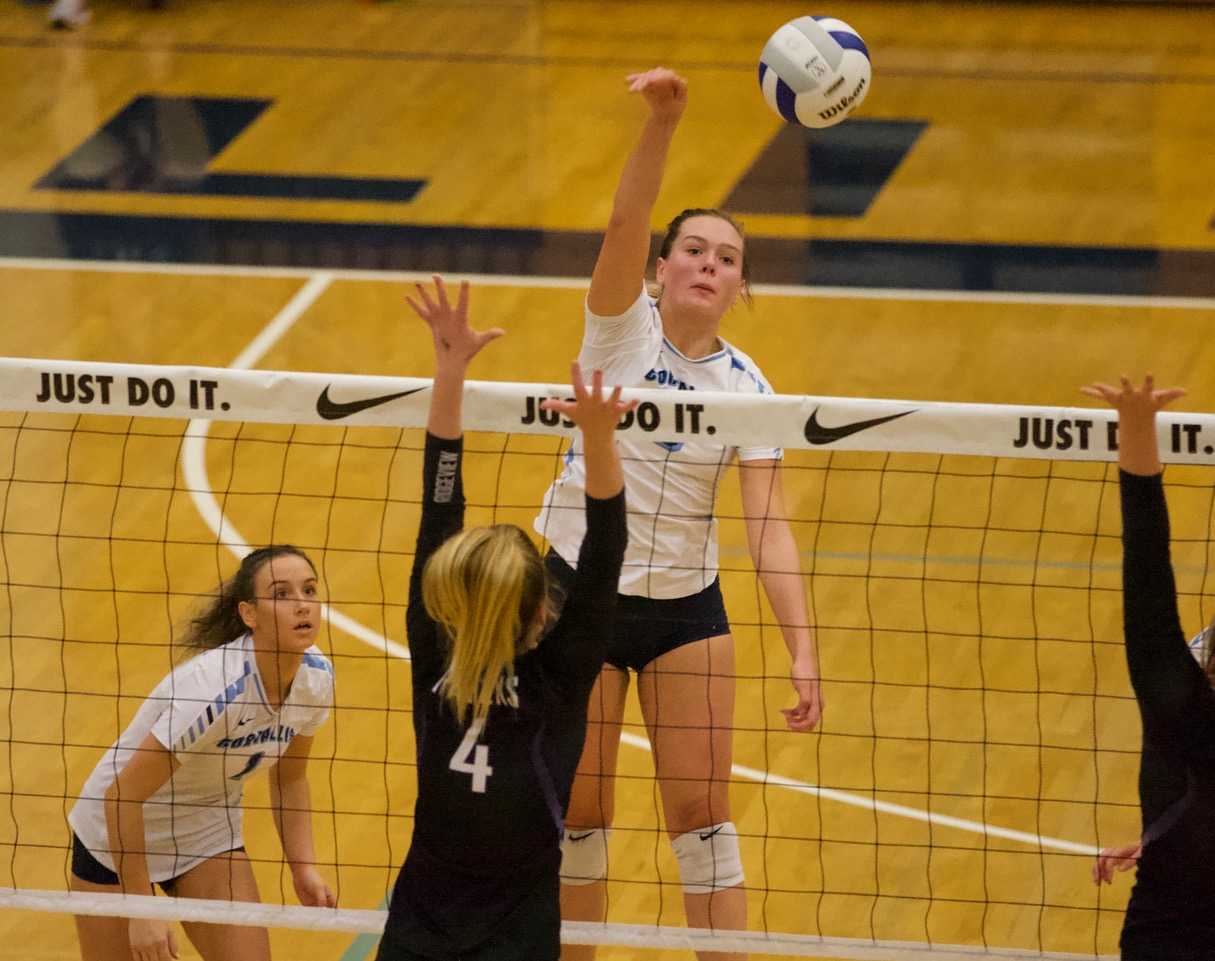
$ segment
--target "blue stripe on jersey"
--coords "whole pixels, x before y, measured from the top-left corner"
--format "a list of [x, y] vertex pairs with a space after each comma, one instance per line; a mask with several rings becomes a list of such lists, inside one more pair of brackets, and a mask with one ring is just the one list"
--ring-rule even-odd
[[755, 385], [759, 393], [764, 394], [770, 393], [769, 389], [759, 377], [752, 371], [731, 351], [729, 352], [732, 368], [742, 371], [748, 375]]
[[323, 657], [313, 654], [305, 653], [303, 657], [303, 663], [305, 666], [325, 671], [333, 675], [333, 670], [331, 664]]
[[235, 700], [245, 690], [247, 679], [253, 672], [252, 661], [246, 660], [243, 665], [243, 673], [224, 689], [205, 709], [190, 726], [187, 732], [175, 743], [184, 748], [187, 737], [192, 745], [218, 717], [222, 715], [227, 705]]

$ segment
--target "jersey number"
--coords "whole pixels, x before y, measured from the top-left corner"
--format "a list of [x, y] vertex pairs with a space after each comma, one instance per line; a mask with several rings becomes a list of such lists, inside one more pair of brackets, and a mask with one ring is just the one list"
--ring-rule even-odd
[[257, 752], [249, 757], [247, 764], [242, 770], [230, 777], [230, 779], [237, 780], [241, 779], [254, 771], [261, 761], [266, 752]]
[[489, 747], [485, 745], [476, 743], [483, 727], [483, 722], [479, 721], [469, 727], [462, 741], [450, 760], [449, 769], [472, 776], [472, 792], [477, 793], [485, 793], [488, 779], [494, 771], [488, 762]]

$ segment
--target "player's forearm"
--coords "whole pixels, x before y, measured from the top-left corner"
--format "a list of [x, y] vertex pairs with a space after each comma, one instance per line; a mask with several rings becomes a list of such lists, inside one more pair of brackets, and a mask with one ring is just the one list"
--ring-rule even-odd
[[1119, 422], [1119, 465], [1121, 469], [1131, 474], [1146, 476], [1160, 473], [1164, 470], [1159, 458], [1155, 415], [1147, 416], [1137, 412], [1121, 414]]
[[108, 837], [115, 866], [124, 893], [140, 895], [153, 895], [153, 891], [148, 870], [146, 852], [147, 845], [142, 800], [120, 800], [113, 786], [106, 794], [104, 803]]
[[276, 828], [280, 838], [285, 859], [293, 869], [313, 866], [315, 862], [312, 822], [310, 787], [306, 776], [283, 781], [275, 778], [272, 771], [271, 782], [271, 809]]
[[678, 121], [651, 117], [645, 121], [640, 137], [625, 163], [614, 198], [612, 217], [612, 225], [642, 224], [648, 237], [650, 216], [661, 187], [669, 149]]
[[427, 431], [434, 436], [445, 439], [455, 439], [462, 436], [462, 403], [466, 364], [440, 363], [436, 370], [432, 390], [432, 395], [427, 424]]
[[624, 486], [621, 462], [616, 446], [614, 435], [603, 437], [587, 436], [583, 434], [586, 474], [586, 494], [597, 499], [609, 499], [620, 493]]
[[810, 623], [804, 596], [801, 576], [775, 572], [761, 573], [760, 578], [787, 647], [792, 661], [805, 665], [817, 674], [818, 661], [813, 629]]
[[797, 546], [786, 521], [777, 519], [750, 522], [752, 556], [766, 595], [773, 610], [792, 660], [812, 667], [817, 672], [817, 651], [804, 592], [804, 586]]

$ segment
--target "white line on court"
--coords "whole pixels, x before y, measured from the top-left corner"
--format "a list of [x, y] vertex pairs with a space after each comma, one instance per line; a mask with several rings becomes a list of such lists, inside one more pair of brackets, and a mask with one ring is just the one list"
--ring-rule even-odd
[[[206, 443], [211, 421], [195, 419], [188, 423], [182, 447], [181, 458], [186, 487], [201, 517], [216, 535], [219, 541], [240, 558], [249, 552], [250, 547], [240, 532], [226, 517], [211, 490], [206, 470]], [[313, 275], [237, 357], [229, 366], [235, 369], [251, 369], [324, 292], [332, 282], [333, 277], [328, 271]], [[372, 647], [398, 657], [408, 658], [407, 650], [325, 604], [321, 615], [334, 626]]]
[[[1096, 856], [1098, 849], [1088, 845], [934, 813], [817, 785], [734, 763], [731, 774], [740, 778], [857, 807], [989, 837], [1006, 839], [1041, 849], [1052, 849], [1070, 853]], [[210, 421], [194, 420], [189, 424], [182, 452], [182, 464], [187, 486], [203, 520], [223, 543], [239, 557], [248, 552], [248, 545], [238, 530], [228, 521], [210, 489], [205, 466], [205, 449]], [[341, 274], [338, 270], [314, 274], [229, 366], [243, 370], [254, 366]], [[323, 613], [333, 626], [378, 650], [405, 660], [409, 658], [407, 649], [326, 605]], [[648, 752], [651, 748], [648, 739], [623, 731], [621, 742]]]
[[[1215, 310], [1215, 298], [997, 292], [765, 284], [755, 284], [753, 292], [765, 296], [820, 299], [882, 300], [1135, 308], [1143, 309]], [[0, 257], [0, 269], [12, 269], [172, 275], [283, 278], [311, 278], [318, 274], [317, 268], [267, 267], [256, 266]], [[585, 289], [590, 281], [586, 278], [452, 273], [444, 275], [450, 280], [466, 279], [477, 285], [553, 289]], [[399, 283], [430, 279], [430, 272], [333, 269], [324, 271], [332, 280]]]

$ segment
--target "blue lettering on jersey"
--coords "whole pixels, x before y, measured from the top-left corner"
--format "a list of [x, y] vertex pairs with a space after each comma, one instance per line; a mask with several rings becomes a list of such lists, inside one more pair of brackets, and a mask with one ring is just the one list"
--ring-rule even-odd
[[676, 377], [671, 372], [664, 369], [651, 369], [645, 376], [646, 381], [656, 382], [659, 386], [682, 390], [695, 390], [694, 386], [687, 383]]
[[234, 738], [223, 738], [215, 746], [221, 749], [238, 749], [250, 746], [254, 744], [261, 744], [269, 742], [289, 743], [297, 734], [296, 730], [289, 726], [277, 725]]
[[[659, 386], [671, 389], [684, 390], [694, 390], [695, 387], [681, 380], [668, 370], [655, 368], [649, 371], [645, 376], [645, 381], [656, 382]], [[682, 442], [656, 442], [658, 446], [671, 453], [679, 452], [684, 446]]]

